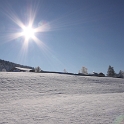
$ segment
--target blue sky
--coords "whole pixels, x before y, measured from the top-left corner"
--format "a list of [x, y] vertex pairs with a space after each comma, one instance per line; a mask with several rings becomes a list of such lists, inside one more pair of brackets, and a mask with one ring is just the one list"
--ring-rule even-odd
[[[55, 71], [62, 71], [65, 69], [69, 72], [76, 73], [84, 66], [88, 68], [88, 72], [91, 73], [94, 71], [99, 73], [100, 72], [107, 73], [108, 66], [110, 65], [114, 67], [116, 74], [120, 70], [124, 70], [124, 14], [124, 0], [5, 0], [0, 2], [0, 59], [2, 59], [13, 62], [25, 65], [34, 66], [32, 67], [40, 66], [42, 70]], [[32, 38], [28, 43], [28, 46], [24, 47], [24, 37], [11, 38], [13, 34], [22, 31], [21, 27], [16, 24], [17, 18], [25, 25], [27, 25], [31, 16], [32, 18], [34, 13], [35, 17], [33, 24], [33, 27], [36, 28], [40, 25], [45, 25], [49, 26], [48, 30], [42, 32], [38, 32], [34, 34], [40, 41], [43, 45], [37, 45]]]

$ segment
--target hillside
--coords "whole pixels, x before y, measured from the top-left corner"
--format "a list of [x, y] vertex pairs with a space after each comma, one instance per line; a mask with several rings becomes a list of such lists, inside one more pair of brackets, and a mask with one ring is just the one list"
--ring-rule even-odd
[[11, 73], [9, 72], [1, 72], [0, 75], [0, 124], [123, 124], [124, 122], [124, 79], [113, 78], [105, 77], [95, 77], [85, 76], [67, 75], [55, 74], [43, 73], [15, 72]]
[[3, 71], [1, 70], [6, 69], [6, 71], [10, 71], [12, 68], [16, 67], [29, 68], [33, 69], [33, 67], [27, 66], [22, 65], [11, 62], [3, 60], [0, 59], [0, 71]]

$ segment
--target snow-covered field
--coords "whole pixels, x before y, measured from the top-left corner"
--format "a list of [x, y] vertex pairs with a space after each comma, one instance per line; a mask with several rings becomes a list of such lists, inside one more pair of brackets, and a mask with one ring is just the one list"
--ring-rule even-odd
[[9, 73], [5, 72], [1, 72], [0, 75], [0, 124], [72, 124], [124, 124], [124, 79], [111, 78], [107, 77], [97, 77], [68, 75], [41, 73], [17, 72]]

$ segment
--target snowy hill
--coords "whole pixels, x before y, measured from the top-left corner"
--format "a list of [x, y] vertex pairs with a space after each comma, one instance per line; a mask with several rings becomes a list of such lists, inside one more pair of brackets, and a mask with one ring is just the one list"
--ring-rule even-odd
[[33, 67], [27, 66], [22, 65], [11, 62], [3, 60], [0, 59], [0, 71], [4, 70], [3, 69], [7, 71], [10, 71], [12, 68], [17, 67], [28, 68], [33, 69]]
[[111, 78], [107, 77], [97, 77], [69, 75], [53, 74], [46, 73], [12, 72], [13, 73], [7, 72], [1, 72], [0, 75], [0, 124], [124, 124], [124, 79]]

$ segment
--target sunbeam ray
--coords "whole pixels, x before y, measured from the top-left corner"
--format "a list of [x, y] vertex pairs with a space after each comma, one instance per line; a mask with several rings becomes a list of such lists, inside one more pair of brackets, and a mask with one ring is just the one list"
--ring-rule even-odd
[[46, 32], [60, 29], [59, 30], [65, 26], [70, 25], [64, 20], [60, 20], [63, 18], [63, 19], [67, 17], [68, 15], [61, 18], [56, 20], [50, 21], [52, 22], [47, 22], [38, 24], [38, 26], [34, 26], [35, 24], [35, 20], [36, 16], [39, 6], [38, 4], [28, 4], [26, 11], [27, 15], [25, 20], [25, 18], [23, 18], [16, 13], [11, 6], [8, 6], [4, 14], [14, 23], [15, 27], [16, 30], [14, 30], [10, 31], [1, 37], [4, 39], [4, 43], [12, 41], [20, 37], [22, 37], [21, 41], [19, 41], [23, 43], [22, 44], [21, 49], [19, 55], [20, 60], [25, 60], [28, 53], [29, 43], [30, 43], [29, 41], [31, 40], [36, 43], [36, 44], [40, 49], [47, 60], [51, 66], [55, 67], [55, 62], [54, 64], [53, 60], [55, 61], [64, 67], [65, 65], [58, 59], [50, 48], [36, 36], [35, 37], [35, 33]]

